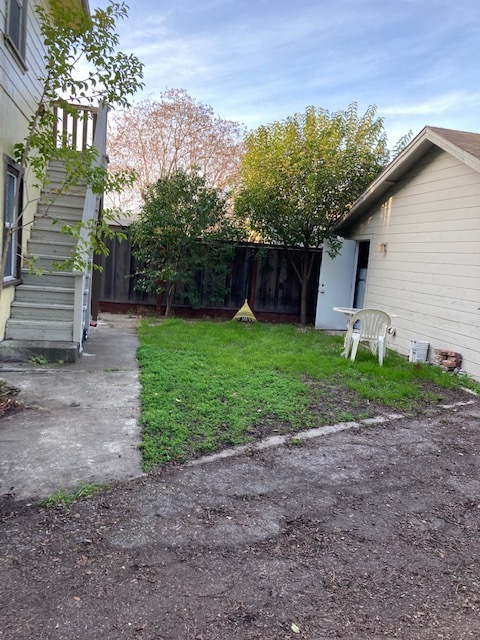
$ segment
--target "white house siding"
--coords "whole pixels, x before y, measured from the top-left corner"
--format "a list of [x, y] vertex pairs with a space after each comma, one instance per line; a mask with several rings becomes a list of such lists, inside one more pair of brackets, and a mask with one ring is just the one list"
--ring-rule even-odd
[[[28, 120], [36, 109], [42, 88], [38, 78], [42, 73], [42, 63], [45, 50], [41, 39], [39, 26], [34, 9], [36, 5], [46, 6], [45, 0], [40, 1], [28, 0], [25, 68], [17, 59], [5, 42], [3, 35], [6, 17], [6, 1], [0, 3], [0, 26], [2, 33], [0, 41], [0, 210], [2, 217], [1, 223], [3, 226], [5, 176], [3, 159], [4, 155], [13, 157], [13, 145], [24, 139], [27, 133]], [[25, 181], [24, 203], [31, 201], [25, 212], [25, 221], [32, 220], [36, 207], [35, 200], [39, 191], [33, 187], [32, 175], [27, 175]], [[5, 323], [10, 313], [10, 304], [13, 297], [13, 289], [10, 287], [4, 290], [0, 303], [0, 340], [4, 337]], [[29, 227], [23, 231], [22, 243], [25, 248], [29, 231]]]
[[[431, 349], [447, 348], [463, 354], [462, 368], [471, 375], [480, 378], [480, 174], [435, 146], [383, 197], [347, 236], [358, 240], [371, 239], [371, 245], [365, 306], [382, 308], [398, 315], [394, 320], [397, 335], [390, 340], [390, 346], [403, 354], [408, 354], [411, 340], [429, 341]], [[387, 243], [387, 252], [379, 253], [377, 249], [378, 243]]]

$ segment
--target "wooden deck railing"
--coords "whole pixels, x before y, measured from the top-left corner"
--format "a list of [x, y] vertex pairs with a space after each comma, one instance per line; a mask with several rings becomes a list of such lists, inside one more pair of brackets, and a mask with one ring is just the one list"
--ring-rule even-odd
[[[93, 145], [98, 115], [98, 108], [78, 105], [69, 105], [68, 109], [57, 106], [54, 107], [54, 114], [55, 118], [54, 131], [58, 148], [66, 145], [78, 150], [83, 150], [88, 147]], [[72, 113], [72, 107], [76, 112]]]

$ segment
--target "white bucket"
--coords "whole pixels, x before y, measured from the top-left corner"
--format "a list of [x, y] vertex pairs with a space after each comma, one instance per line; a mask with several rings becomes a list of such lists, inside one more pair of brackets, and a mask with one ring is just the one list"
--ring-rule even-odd
[[429, 343], [420, 341], [410, 341], [410, 348], [409, 361], [414, 363], [419, 362], [427, 362], [428, 357], [428, 353]]

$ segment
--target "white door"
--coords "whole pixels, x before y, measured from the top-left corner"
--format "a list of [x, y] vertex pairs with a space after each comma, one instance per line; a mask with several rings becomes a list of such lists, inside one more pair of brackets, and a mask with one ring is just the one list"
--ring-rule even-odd
[[317, 329], [346, 330], [347, 320], [343, 314], [332, 311], [333, 307], [352, 307], [354, 294], [357, 256], [357, 242], [353, 240], [343, 240], [340, 252], [332, 259], [328, 253], [328, 244], [324, 243], [320, 273], [315, 326]]

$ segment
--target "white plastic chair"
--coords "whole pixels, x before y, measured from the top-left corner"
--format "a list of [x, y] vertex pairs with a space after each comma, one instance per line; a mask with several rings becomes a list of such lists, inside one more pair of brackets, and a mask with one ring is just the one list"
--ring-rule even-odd
[[[356, 357], [359, 341], [367, 341], [374, 356], [378, 351], [379, 364], [383, 365], [386, 349], [386, 341], [388, 329], [391, 324], [391, 319], [389, 315], [383, 311], [375, 309], [362, 309], [353, 315], [348, 324], [343, 355], [348, 358], [351, 349], [351, 353], [350, 357], [353, 362]], [[354, 325], [359, 322], [359, 328], [354, 330]]]

